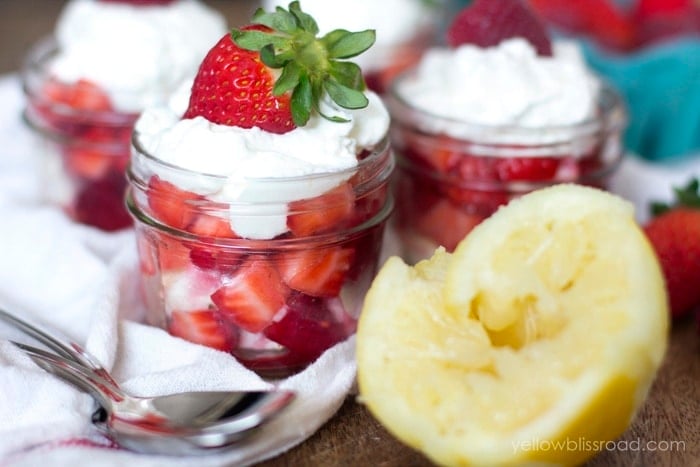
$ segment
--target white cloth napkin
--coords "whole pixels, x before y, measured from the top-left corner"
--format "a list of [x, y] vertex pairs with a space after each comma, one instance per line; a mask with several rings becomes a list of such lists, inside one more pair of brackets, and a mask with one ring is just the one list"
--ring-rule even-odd
[[[39, 202], [36, 155], [20, 117], [23, 102], [16, 76], [0, 78], [0, 102], [4, 103], [0, 116], [0, 249], [0, 305], [49, 325], [82, 344], [110, 370], [125, 389], [137, 395], [158, 395], [180, 390], [259, 389], [271, 386], [227, 355], [171, 337], [162, 330], [138, 323], [144, 311], [135, 291], [137, 264], [132, 231], [109, 234], [71, 223], [62, 213]], [[0, 465], [47, 466], [99, 465], [108, 466], [194, 465], [198, 466], [247, 465], [274, 456], [307, 439], [335, 413], [351, 390], [355, 377], [354, 338], [332, 348], [307, 370], [282, 382], [280, 386], [298, 391], [298, 398], [291, 407], [251, 440], [227, 451], [203, 457], [172, 457], [141, 455], [118, 449], [95, 431], [89, 420], [95, 407], [91, 398], [38, 368], [6, 339], [29, 341], [0, 322]], [[613, 190], [635, 202], [640, 220], [646, 219], [649, 199], [670, 199], [672, 184], [684, 183], [691, 175], [700, 175], [700, 157], [692, 158], [675, 166], [656, 166], [630, 156], [624, 163], [613, 184]]]
[[[108, 368], [127, 391], [137, 395], [160, 395], [185, 390], [265, 389], [273, 386], [225, 354], [172, 337], [162, 330], [139, 323], [145, 310], [136, 293], [137, 261], [133, 232], [106, 233], [70, 222], [60, 211], [40, 202], [37, 157], [33, 141], [20, 119], [23, 100], [16, 76], [0, 77], [0, 102], [4, 103], [0, 116], [0, 242], [0, 306], [57, 330], [84, 346]], [[7, 340], [33, 341], [0, 322], [0, 465], [52, 466], [97, 465], [106, 466], [195, 465], [199, 466], [246, 465], [272, 457], [307, 439], [335, 413], [351, 390], [355, 378], [354, 337], [332, 348], [306, 370], [279, 383], [279, 387], [296, 391], [298, 396], [288, 409], [248, 440], [225, 451], [198, 457], [175, 457], [138, 454], [120, 449], [94, 429], [90, 420], [96, 406], [92, 398], [40, 369]]]

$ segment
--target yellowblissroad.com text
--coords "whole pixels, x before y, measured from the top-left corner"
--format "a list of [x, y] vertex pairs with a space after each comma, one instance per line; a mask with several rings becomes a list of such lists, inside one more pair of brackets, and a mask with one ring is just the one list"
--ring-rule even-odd
[[584, 451], [600, 452], [605, 450], [610, 451], [659, 451], [668, 452], [672, 451], [679, 452], [685, 451], [685, 441], [679, 440], [645, 440], [641, 439], [609, 441], [593, 440], [581, 437], [582, 438], [558, 440], [541, 440], [535, 439], [527, 441], [513, 442], [512, 445], [514, 452], [523, 451], [575, 451], [579, 452]]

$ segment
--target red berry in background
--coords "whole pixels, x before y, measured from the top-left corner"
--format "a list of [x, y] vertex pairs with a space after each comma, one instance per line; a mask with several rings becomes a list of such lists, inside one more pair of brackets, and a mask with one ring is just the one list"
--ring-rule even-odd
[[698, 191], [699, 184], [697, 180], [693, 180], [685, 188], [675, 190], [679, 199], [677, 203], [669, 207], [656, 208], [662, 212], [644, 226], [644, 230], [652, 245], [660, 262], [666, 283], [672, 316], [678, 318], [688, 315], [692, 310], [700, 305], [700, 195]]
[[680, 13], [687, 13], [694, 9], [694, 4], [693, 0], [637, 0], [634, 11], [637, 18], [647, 18], [656, 16], [673, 15]]
[[497, 45], [504, 40], [517, 37], [521, 37], [527, 39], [541, 56], [552, 56], [552, 49], [551, 42], [544, 24], [536, 14], [521, 0], [476, 0], [459, 12], [452, 22], [447, 32], [447, 41], [450, 46], [455, 47], [464, 44], [472, 44], [482, 47], [489, 47]]
[[603, 45], [616, 50], [629, 50], [637, 45], [637, 34], [635, 22], [611, 1], [607, 0], [527, 0], [530, 4], [547, 23], [564, 30], [565, 32], [593, 37]]

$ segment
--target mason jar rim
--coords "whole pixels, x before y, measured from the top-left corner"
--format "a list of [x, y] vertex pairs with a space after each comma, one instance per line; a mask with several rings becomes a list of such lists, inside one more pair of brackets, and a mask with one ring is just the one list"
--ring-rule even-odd
[[[320, 172], [304, 175], [280, 177], [243, 177], [242, 180], [253, 180], [257, 183], [264, 183], [276, 184], [288, 182], [291, 183], [297, 183], [301, 181], [320, 179], [331, 176], [335, 177], [347, 175], [348, 178], [360, 170], [381, 162], [382, 155], [388, 152], [391, 159], [391, 153], [389, 132], [387, 132], [378, 143], [368, 150], [369, 154], [365, 157], [358, 160], [358, 165], [335, 171], [330, 171]], [[145, 158], [149, 163], [162, 167], [180, 174], [196, 174], [197, 176], [219, 180], [227, 180], [231, 178], [230, 175], [217, 174], [198, 172], [158, 159], [144, 148], [139, 139], [140, 134], [137, 129], [132, 132], [132, 150]], [[133, 160], [133, 156], [129, 171], [132, 172]], [[388, 163], [393, 167], [393, 160]]]
[[[510, 138], [503, 144], [509, 144], [522, 138], [523, 141], [536, 141], [536, 145], [547, 145], [549, 141], [542, 143], [533, 136], [542, 136], [542, 128], [510, 124], [502, 125], [486, 124], [450, 117], [442, 116], [411, 104], [399, 91], [400, 84], [415, 75], [417, 68], [413, 67], [403, 72], [393, 80], [386, 97], [387, 105], [393, 122], [413, 125], [428, 133], [443, 133], [455, 139], [469, 140], [473, 139], [475, 143], [485, 142], [480, 139], [483, 135], [498, 135], [497, 139], [501, 138], [506, 135]], [[595, 133], [601, 130], [612, 131], [625, 127], [627, 120], [627, 113], [623, 98], [615, 88], [601, 77], [597, 77], [600, 84], [597, 105], [598, 112], [585, 120], [577, 123], [558, 125], [547, 125], [547, 133], [569, 135], [570, 139]], [[419, 125], [421, 120], [439, 122], [439, 128], [454, 127], [467, 130], [464, 137], [453, 135], [445, 131], [435, 131], [427, 130], [425, 125]], [[555, 138], [552, 142], [559, 145], [563, 138]], [[498, 140], [492, 143], [489, 139], [487, 144], [499, 144]]]
[[[115, 110], [99, 110], [77, 109], [68, 105], [45, 98], [40, 91], [41, 84], [47, 81], [49, 77], [46, 66], [49, 60], [58, 53], [59, 49], [55, 36], [45, 36], [32, 46], [23, 61], [20, 77], [22, 89], [29, 101], [28, 105], [35, 106], [37, 102], [50, 108], [55, 114], [67, 118], [71, 118], [81, 122], [88, 122], [93, 125], [112, 127], [131, 127], [139, 116], [139, 112], [126, 112]], [[50, 132], [48, 128], [39, 127]]]

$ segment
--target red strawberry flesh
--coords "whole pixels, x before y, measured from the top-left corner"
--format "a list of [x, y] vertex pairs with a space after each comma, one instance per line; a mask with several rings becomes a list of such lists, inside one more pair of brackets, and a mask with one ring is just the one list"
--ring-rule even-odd
[[187, 119], [201, 116], [213, 123], [244, 128], [258, 127], [268, 132], [282, 134], [295, 128], [290, 109], [290, 97], [286, 93], [279, 97], [272, 94], [275, 77], [262, 62], [257, 52], [241, 49], [233, 41], [228, 33], [211, 49], [202, 62], [191, 93], [189, 106], [184, 116]]
[[518, 37], [527, 39], [541, 56], [552, 56], [551, 42], [544, 25], [537, 15], [520, 0], [476, 0], [471, 4], [460, 11], [452, 22], [447, 32], [447, 41], [450, 46], [455, 47], [465, 44], [470, 44], [485, 48], [496, 46], [506, 39]]

